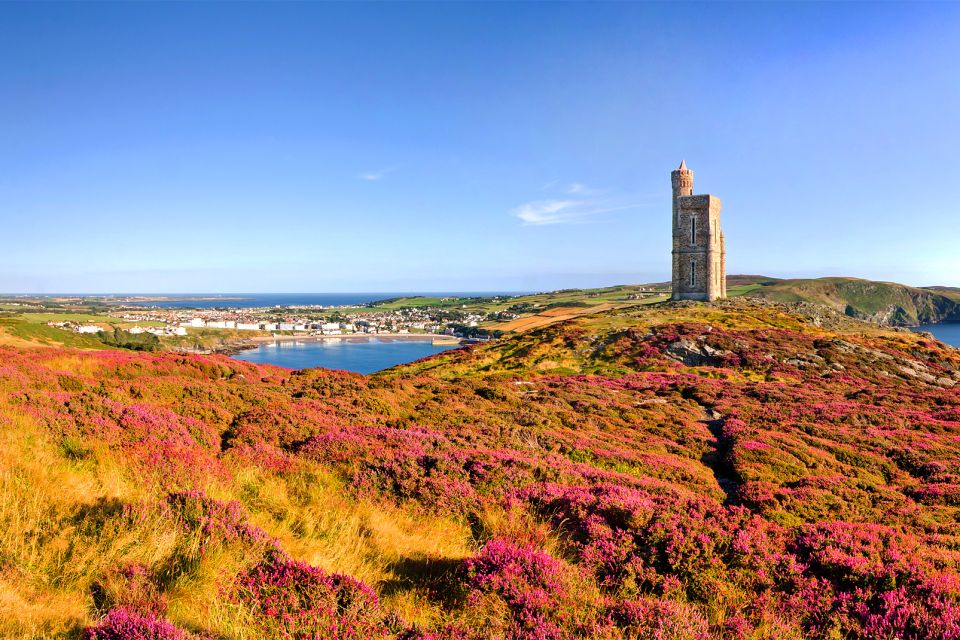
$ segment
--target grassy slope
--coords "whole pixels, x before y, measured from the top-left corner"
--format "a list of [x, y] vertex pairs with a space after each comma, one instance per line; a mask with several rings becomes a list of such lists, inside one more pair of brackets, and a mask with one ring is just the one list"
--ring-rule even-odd
[[[68, 638], [132, 595], [123, 567], [142, 566], [166, 603], [164, 616], [183, 628], [227, 638], [281, 637], [274, 619], [237, 594], [236, 580], [264, 554], [263, 544], [231, 532], [256, 526], [292, 557], [360, 579], [377, 589], [397, 631], [412, 624], [439, 629], [439, 638], [542, 638], [519, 621], [532, 612], [560, 638], [584, 636], [582, 625], [612, 620], [603, 638], [640, 638], [655, 625], [667, 626], [659, 638], [867, 637], [864, 616], [843, 604], [857, 588], [867, 613], [883, 616], [890, 589], [909, 606], [897, 615], [919, 629], [910, 638], [939, 637], [940, 600], [960, 602], [951, 585], [960, 570], [960, 393], [960, 353], [912, 334], [888, 332], [850, 320], [743, 302], [636, 307], [596, 314], [463, 351], [448, 352], [371, 378], [323, 371], [296, 373], [214, 357], [1, 348], [0, 355], [0, 636]], [[187, 489], [204, 492], [200, 516], [170, 509], [169, 494]], [[217, 505], [236, 500], [243, 525], [226, 525]], [[510, 593], [533, 594], [542, 571], [550, 577], [546, 596], [517, 600]], [[699, 345], [710, 345], [707, 362], [680, 364]], [[501, 567], [490, 555], [504, 539], [512, 559]], [[614, 540], [620, 549], [603, 565], [592, 560]], [[583, 496], [620, 496], [604, 511]], [[585, 534], [576, 523], [588, 513], [598, 519]], [[550, 555], [510, 550], [518, 542]], [[446, 623], [461, 626], [465, 636], [443, 630]], [[781, 556], [807, 569], [785, 569]], [[819, 543], [835, 550], [821, 557]], [[944, 586], [923, 586], [938, 577]]]
[[926, 289], [947, 297], [959, 303], [960, 303], [960, 287], [931, 286], [933, 287], [924, 287]]
[[11, 306], [9, 311], [0, 315], [0, 339], [18, 344], [32, 344], [42, 346], [62, 346], [85, 349], [102, 349], [109, 348], [96, 338], [88, 334], [80, 334], [48, 325], [49, 322], [67, 322], [101, 324], [108, 324], [112, 326], [127, 329], [133, 326], [146, 326], [159, 324], [148, 322], [130, 322], [106, 314], [60, 310], [40, 312], [33, 311], [24, 313]]
[[[81, 334], [49, 326], [42, 322], [18, 316], [13, 318], [0, 318], [0, 331], [17, 343], [47, 346], [64, 346], [83, 349], [103, 349], [107, 347], [102, 342], [88, 334]], [[104, 321], [104, 316], [89, 316], [97, 321]]]
[[851, 278], [827, 278], [778, 281], [749, 291], [747, 295], [783, 302], [807, 301], [825, 305], [837, 311], [853, 316], [895, 325], [912, 325], [935, 322], [960, 320], [960, 302], [957, 298], [935, 290], [915, 288], [895, 283], [880, 282]]

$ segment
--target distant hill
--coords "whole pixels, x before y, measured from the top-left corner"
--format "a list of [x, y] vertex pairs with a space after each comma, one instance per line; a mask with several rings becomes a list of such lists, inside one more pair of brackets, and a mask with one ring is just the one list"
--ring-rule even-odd
[[912, 326], [929, 323], [960, 322], [960, 289], [945, 287], [918, 288], [896, 283], [874, 281], [845, 277], [779, 280], [764, 277], [752, 287], [743, 282], [748, 277], [738, 276], [736, 282], [747, 289], [742, 295], [782, 302], [812, 302], [824, 305], [849, 316], [895, 326]]
[[727, 284], [728, 288], [751, 285], [771, 285], [782, 281], [781, 279], [760, 275], [753, 275], [744, 274], [740, 275], [727, 275]]
[[924, 287], [924, 289], [932, 291], [956, 301], [960, 303], [960, 287], [932, 286], [928, 287]]

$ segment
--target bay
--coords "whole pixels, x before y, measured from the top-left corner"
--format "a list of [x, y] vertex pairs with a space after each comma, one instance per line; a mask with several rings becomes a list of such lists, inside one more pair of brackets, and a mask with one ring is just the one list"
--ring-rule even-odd
[[945, 343], [956, 347], [960, 347], [960, 323], [954, 323], [950, 324], [942, 324], [922, 325], [913, 329], [916, 331], [922, 331], [931, 333], [938, 339]]
[[271, 364], [293, 369], [317, 368], [340, 369], [363, 374], [368, 374], [458, 347], [458, 345], [434, 345], [430, 340], [377, 338], [313, 339], [266, 342], [253, 349], [244, 351], [232, 356], [238, 359], [261, 364]]

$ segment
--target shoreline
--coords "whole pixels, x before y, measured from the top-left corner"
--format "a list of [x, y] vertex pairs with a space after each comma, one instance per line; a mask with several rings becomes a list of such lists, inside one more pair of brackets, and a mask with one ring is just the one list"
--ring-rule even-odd
[[306, 342], [327, 341], [369, 341], [375, 339], [382, 339], [388, 341], [413, 341], [430, 342], [434, 344], [460, 344], [462, 339], [442, 334], [410, 334], [390, 333], [364, 334], [321, 335], [286, 335], [264, 336], [254, 336], [245, 339], [257, 344], [275, 342], [302, 341]]
[[219, 354], [229, 356], [255, 349], [265, 344], [287, 342], [322, 342], [329, 341], [368, 342], [374, 339], [381, 339], [386, 342], [399, 341], [405, 341], [428, 342], [435, 345], [455, 346], [464, 344], [464, 339], [442, 334], [412, 334], [382, 333], [376, 334], [311, 335], [307, 334], [298, 335], [252, 336], [246, 336], [225, 341], [205, 349], [181, 348], [170, 349], [171, 351], [183, 353], [212, 354]]

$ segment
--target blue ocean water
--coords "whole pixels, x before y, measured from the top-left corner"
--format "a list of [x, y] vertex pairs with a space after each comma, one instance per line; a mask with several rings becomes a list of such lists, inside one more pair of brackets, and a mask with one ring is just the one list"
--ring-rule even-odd
[[261, 364], [271, 364], [296, 369], [321, 367], [331, 369], [341, 369], [363, 374], [368, 374], [400, 364], [409, 362], [453, 348], [458, 345], [434, 345], [428, 340], [376, 338], [355, 339], [303, 341], [281, 341], [265, 343], [256, 348], [236, 354], [235, 358]]
[[923, 325], [915, 328], [916, 331], [924, 331], [933, 334], [936, 338], [945, 343], [956, 347], [960, 347], [960, 324], [934, 324], [932, 325]]
[[242, 308], [284, 306], [352, 306], [385, 299], [413, 296], [438, 297], [484, 297], [521, 295], [523, 292], [504, 292], [499, 292], [377, 292], [355, 293], [290, 293], [208, 294], [198, 294], [166, 295], [170, 300], [134, 302], [123, 302], [131, 306], [151, 306], [163, 308], [190, 308], [205, 309], [221, 307]]

